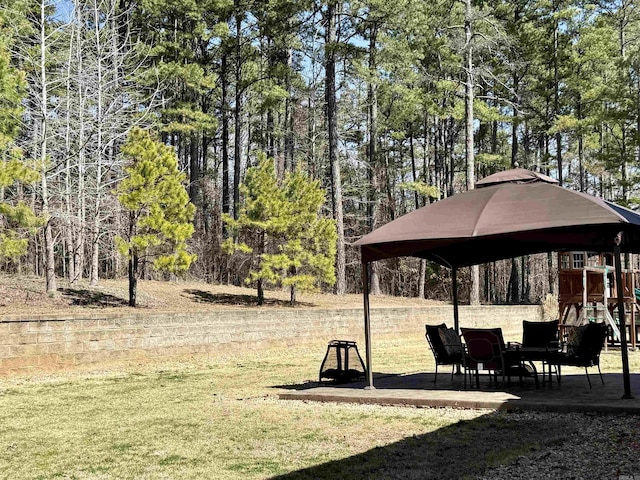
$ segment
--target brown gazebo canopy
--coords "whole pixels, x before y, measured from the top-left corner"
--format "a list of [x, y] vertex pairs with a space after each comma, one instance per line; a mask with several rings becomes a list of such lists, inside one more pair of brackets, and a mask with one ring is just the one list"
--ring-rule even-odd
[[[523, 169], [514, 169], [492, 175], [476, 183], [478, 188], [450, 197], [409, 213], [369, 233], [355, 243], [361, 250], [364, 289], [366, 352], [369, 386], [374, 387], [371, 368], [368, 287], [368, 262], [402, 256], [412, 256], [431, 260], [451, 268], [454, 282], [454, 316], [456, 330], [458, 326], [456, 272], [458, 268], [528, 254], [561, 250], [584, 250], [598, 252], [615, 252], [616, 274], [620, 275], [620, 251], [640, 253], [640, 215], [616, 204], [585, 194], [560, 187], [553, 178]], [[630, 396], [628, 364], [624, 323], [624, 304], [619, 296], [618, 307], [620, 313], [623, 366], [625, 373], [625, 396]]]

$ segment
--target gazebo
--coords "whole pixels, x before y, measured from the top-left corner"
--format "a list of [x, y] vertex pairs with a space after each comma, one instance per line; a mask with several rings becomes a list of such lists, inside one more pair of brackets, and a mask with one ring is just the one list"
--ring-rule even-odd
[[[545, 175], [523, 169], [515, 169], [494, 174], [478, 182], [476, 189], [452, 196], [409, 213], [367, 234], [355, 243], [361, 249], [367, 374], [368, 388], [374, 388], [371, 360], [371, 337], [369, 303], [369, 262], [402, 256], [412, 256], [433, 261], [452, 269], [454, 326], [459, 330], [457, 283], [457, 270], [462, 267], [534, 253], [568, 250], [585, 250], [599, 252], [614, 252], [617, 275], [621, 270], [620, 252], [640, 253], [640, 215], [631, 210], [601, 199], [558, 186], [557, 181]], [[618, 297], [624, 386], [624, 398], [631, 398], [630, 383], [623, 298]]]

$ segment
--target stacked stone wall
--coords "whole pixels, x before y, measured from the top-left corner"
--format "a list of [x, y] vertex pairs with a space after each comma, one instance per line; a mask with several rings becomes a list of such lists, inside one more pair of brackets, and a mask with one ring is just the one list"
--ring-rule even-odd
[[[0, 316], [0, 375], [34, 372], [90, 364], [151, 358], [213, 353], [238, 349], [290, 346], [296, 344], [325, 345], [330, 339], [350, 339], [364, 346], [363, 319], [362, 309], [263, 309], [219, 310], [203, 313], [144, 313], [82, 316]], [[452, 307], [444, 305], [415, 308], [375, 308], [371, 310], [372, 338], [424, 334], [424, 323], [445, 323], [452, 326]], [[520, 340], [522, 320], [542, 320], [542, 312], [540, 306], [461, 306], [460, 311], [460, 325], [472, 327], [502, 327], [506, 340]]]

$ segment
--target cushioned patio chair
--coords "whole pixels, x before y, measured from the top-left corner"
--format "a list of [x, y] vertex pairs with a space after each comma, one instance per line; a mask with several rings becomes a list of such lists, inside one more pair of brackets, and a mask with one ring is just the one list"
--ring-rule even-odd
[[452, 369], [451, 378], [453, 378], [456, 366], [462, 366], [463, 348], [460, 339], [455, 330], [446, 327], [446, 324], [443, 323], [438, 325], [425, 325], [426, 330], [425, 335], [434, 356], [436, 367], [434, 379], [434, 383], [437, 383], [438, 365], [452, 365]]
[[463, 357], [463, 364], [465, 371], [464, 385], [466, 390], [467, 372], [470, 376], [475, 373], [476, 385], [479, 389], [479, 370], [485, 370], [489, 372], [490, 378], [494, 379], [496, 384], [498, 373], [502, 376], [503, 386], [505, 383], [505, 378], [510, 376], [510, 372], [515, 371], [521, 367], [518, 356], [505, 351], [505, 347], [501, 329], [497, 328], [491, 329], [463, 328], [461, 329], [465, 344], [465, 353]]
[[567, 342], [562, 351], [554, 354], [550, 357], [549, 362], [556, 366], [558, 371], [558, 381], [561, 382], [561, 366], [571, 366], [584, 367], [590, 389], [592, 385], [587, 368], [597, 366], [602, 384], [604, 385], [604, 380], [600, 369], [599, 362], [600, 354], [607, 336], [607, 325], [604, 323], [589, 323], [572, 329], [568, 333]]

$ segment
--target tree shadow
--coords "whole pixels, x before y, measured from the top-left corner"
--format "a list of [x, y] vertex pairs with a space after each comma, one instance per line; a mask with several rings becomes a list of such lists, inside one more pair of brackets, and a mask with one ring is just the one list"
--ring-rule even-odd
[[70, 299], [72, 305], [94, 308], [117, 307], [123, 307], [128, 306], [128, 301], [122, 298], [113, 295], [98, 291], [83, 289], [64, 288], [59, 290], [63, 297]]
[[[215, 305], [238, 306], [255, 306], [257, 303], [257, 296], [244, 294], [215, 294], [203, 290], [195, 289], [186, 289], [182, 291], [189, 296], [195, 302]], [[285, 300], [265, 298], [264, 302], [264, 306], [291, 307], [290, 302]], [[303, 306], [306, 307], [315, 306], [311, 303], [298, 301], [292, 308]]]
[[[281, 480], [295, 480], [329, 478], [353, 479], [444, 479], [475, 478], [489, 468], [514, 461], [523, 456], [535, 456], [542, 448], [565, 443], [579, 428], [570, 416], [548, 416], [524, 414], [517, 412], [494, 412], [469, 420], [464, 420], [426, 434], [416, 435], [382, 447], [377, 447], [359, 454], [271, 478]], [[540, 466], [542, 472], [545, 479], [550, 473]]]

